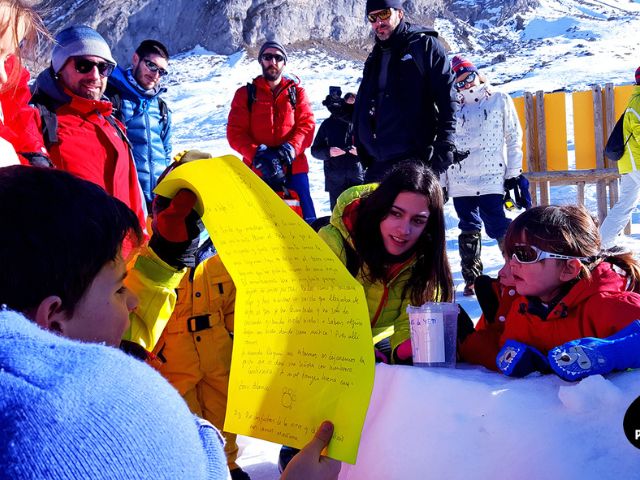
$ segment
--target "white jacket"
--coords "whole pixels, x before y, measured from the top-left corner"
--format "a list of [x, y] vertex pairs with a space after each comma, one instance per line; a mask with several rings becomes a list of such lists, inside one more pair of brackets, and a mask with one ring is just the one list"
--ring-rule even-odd
[[505, 179], [516, 177], [522, 173], [522, 131], [512, 99], [506, 93], [490, 91], [485, 84], [464, 91], [461, 100], [462, 105], [457, 115], [455, 144], [459, 151], [469, 150], [469, 156], [459, 164], [455, 164], [446, 171], [446, 184], [450, 198], [491, 194], [504, 194], [503, 184]]

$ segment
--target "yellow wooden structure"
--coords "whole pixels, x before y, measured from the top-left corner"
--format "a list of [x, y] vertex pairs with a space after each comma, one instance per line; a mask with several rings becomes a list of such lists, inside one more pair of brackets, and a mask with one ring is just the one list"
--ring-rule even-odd
[[[634, 85], [615, 86], [608, 84], [603, 88], [595, 85], [589, 90], [569, 93], [562, 91], [549, 93], [539, 92], [526, 94], [513, 99], [523, 130], [524, 171], [531, 184], [533, 205], [551, 203], [550, 186], [560, 184], [577, 184], [577, 203], [584, 203], [584, 186], [595, 182], [597, 191], [598, 215], [602, 222], [610, 207], [617, 201], [619, 176], [615, 162], [609, 162], [604, 156], [603, 151], [606, 140], [615, 123], [626, 107]], [[569, 165], [569, 146], [572, 138], [575, 152], [575, 165]], [[569, 136], [567, 107], [572, 109], [573, 130]]]

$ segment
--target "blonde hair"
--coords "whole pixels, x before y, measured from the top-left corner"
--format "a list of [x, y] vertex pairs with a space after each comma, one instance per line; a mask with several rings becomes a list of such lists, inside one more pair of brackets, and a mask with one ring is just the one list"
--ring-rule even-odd
[[[18, 64], [21, 65], [22, 54], [33, 55], [37, 52], [41, 39], [52, 39], [46, 28], [39, 14], [31, 7], [29, 2], [22, 0], [0, 0], [0, 36], [3, 37], [10, 35], [13, 42], [13, 53], [18, 59]], [[16, 87], [21, 73], [21, 68], [13, 68], [9, 73], [9, 77], [5, 85], [0, 86], [1, 91]], [[23, 33], [22, 37], [19, 36]]]

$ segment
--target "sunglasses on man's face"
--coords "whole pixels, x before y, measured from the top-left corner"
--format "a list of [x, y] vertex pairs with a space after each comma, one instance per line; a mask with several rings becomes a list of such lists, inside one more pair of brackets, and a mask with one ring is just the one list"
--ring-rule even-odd
[[261, 58], [265, 61], [270, 62], [274, 60], [278, 63], [284, 61], [284, 56], [278, 54], [264, 53]]
[[168, 75], [168, 71], [160, 67], [156, 64], [148, 59], [144, 59], [144, 62], [147, 68], [153, 73], [158, 73], [162, 77]]
[[476, 78], [477, 74], [474, 72], [470, 72], [466, 78], [460, 81], [455, 82], [454, 84], [455, 88], [459, 90], [463, 88], [466, 84], [470, 84], [474, 82]]
[[384, 20], [382, 21], [389, 19], [392, 14], [392, 10], [391, 8], [387, 8], [376, 12], [367, 14], [367, 18], [370, 23], [374, 23], [379, 20]]
[[569, 259], [587, 260], [583, 257], [570, 256], [544, 251], [532, 245], [520, 244], [516, 244], [512, 249], [512, 258], [519, 263], [524, 264], [532, 264], [547, 259], [571, 260]]
[[106, 77], [110, 76], [114, 69], [115, 65], [111, 63], [107, 62], [95, 62], [81, 57], [79, 58], [74, 58], [74, 64], [76, 72], [82, 74], [86, 74], [92, 71], [94, 67], [97, 67], [99, 75], [102, 77]]

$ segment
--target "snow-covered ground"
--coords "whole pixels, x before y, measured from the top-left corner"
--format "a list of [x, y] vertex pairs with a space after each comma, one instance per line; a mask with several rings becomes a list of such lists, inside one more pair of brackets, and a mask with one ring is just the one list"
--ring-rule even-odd
[[[541, 478], [556, 474], [566, 479], [637, 478], [640, 467], [640, 453], [625, 440], [621, 424], [626, 406], [640, 393], [640, 373], [617, 374], [607, 379], [597, 377], [572, 385], [553, 377], [513, 380], [479, 370], [432, 371], [424, 372], [416, 369], [379, 367], [361, 450], [361, 462], [377, 467], [373, 471], [344, 469], [343, 478], [371, 479], [380, 478], [489, 478], [504, 474], [512, 478]], [[494, 26], [504, 42], [476, 41], [474, 51], [461, 51], [460, 45], [446, 33], [453, 31], [451, 23], [439, 20], [436, 24], [456, 53], [467, 54], [501, 90], [515, 94], [525, 91], [583, 90], [592, 84], [631, 83], [640, 60], [640, 6], [637, 2], [613, 1], [542, 0], [540, 8], [525, 16], [525, 29], [518, 31]], [[197, 49], [172, 59], [166, 98], [174, 113], [174, 149], [197, 148], [219, 155], [233, 153], [225, 138], [226, 119], [234, 91], [261, 73], [257, 61], [241, 52], [226, 57]], [[287, 71], [299, 76], [311, 100], [318, 125], [330, 113], [321, 105], [330, 85], [340, 85], [343, 92], [357, 90], [363, 63], [330, 57], [320, 50], [291, 51]], [[277, 478], [277, 445], [251, 439], [241, 439], [243, 453], [240, 462], [255, 480]], [[462, 289], [457, 242], [457, 219], [451, 201], [445, 208], [447, 227], [447, 249], [459, 293]], [[328, 196], [324, 191], [322, 163], [309, 154], [311, 188], [318, 216], [329, 214]], [[484, 236], [482, 256], [486, 274], [495, 275], [503, 262], [495, 241]], [[557, 204], [576, 201], [573, 187], [553, 187], [552, 198]], [[476, 319], [481, 312], [474, 299], [458, 295], [458, 302]], [[638, 225], [633, 224], [632, 235], [620, 241], [637, 252], [640, 248]], [[587, 206], [595, 212], [594, 189], [587, 189]], [[485, 39], [492, 34], [485, 28], [470, 31]], [[506, 61], [492, 64], [497, 55], [505, 55]], [[402, 399], [402, 390], [412, 397]], [[382, 401], [393, 403], [381, 409]]]

